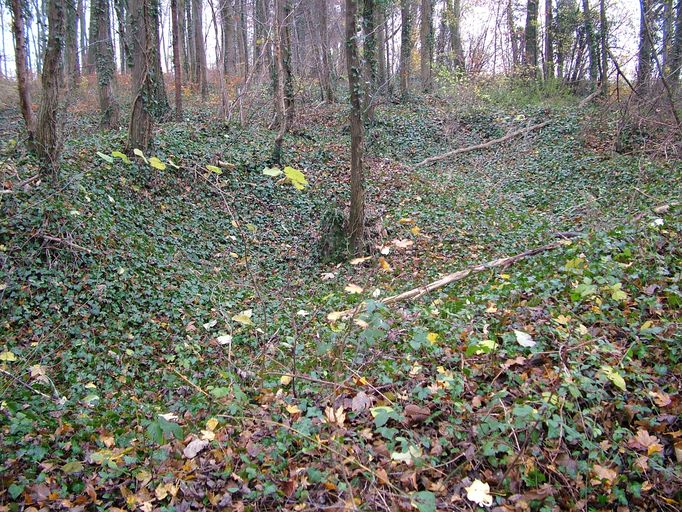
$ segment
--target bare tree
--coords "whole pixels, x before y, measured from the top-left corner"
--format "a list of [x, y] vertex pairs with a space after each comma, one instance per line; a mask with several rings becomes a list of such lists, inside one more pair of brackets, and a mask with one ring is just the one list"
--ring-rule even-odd
[[104, 129], [114, 129], [119, 127], [119, 107], [115, 97], [113, 87], [115, 80], [115, 70], [114, 49], [110, 29], [109, 0], [91, 0], [91, 22], [95, 27], [93, 32], [96, 37], [90, 42], [94, 53], [98, 85], [98, 92], [101, 115], [100, 127]]
[[33, 149], [33, 145], [35, 133], [36, 125], [35, 117], [32, 108], [29, 80], [29, 73], [27, 65], [27, 53], [28, 49], [27, 45], [24, 20], [24, 6], [22, 0], [11, 0], [10, 5], [12, 13], [12, 30], [14, 38], [16, 75], [20, 107], [26, 128], [29, 148]]
[[126, 18], [128, 11], [128, 0], [114, 0], [114, 10], [116, 14], [117, 22], [117, 28], [119, 43], [119, 53], [121, 74], [127, 74], [130, 62], [130, 50], [128, 40], [128, 32], [126, 29]]
[[37, 154], [44, 164], [44, 169], [57, 174], [63, 144], [59, 119], [61, 68], [61, 63], [64, 38], [66, 8], [64, 0], [48, 0], [48, 37], [45, 55], [43, 62], [43, 71], [41, 79], [42, 95], [35, 135], [36, 143], [35, 148]]
[[361, 67], [357, 39], [357, 0], [346, 0], [346, 57], [348, 78], [350, 93], [350, 104], [351, 108], [349, 117], [351, 136], [351, 202], [348, 226], [349, 245], [353, 254], [358, 255], [364, 252], [364, 182], [362, 162], [363, 148], [362, 103]]
[[465, 61], [461, 35], [461, 5], [460, 0], [446, 0], [446, 7], [443, 14], [446, 20], [446, 26], [449, 34], [450, 52], [450, 58], [452, 69], [461, 71], [465, 71]]

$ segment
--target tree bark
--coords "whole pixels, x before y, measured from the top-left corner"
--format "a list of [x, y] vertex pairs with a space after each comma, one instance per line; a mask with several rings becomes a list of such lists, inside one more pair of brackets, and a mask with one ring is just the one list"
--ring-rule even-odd
[[552, 5], [552, 0], [545, 0], [545, 41], [544, 72], [544, 77], [546, 81], [554, 78], [554, 58], [553, 51], [554, 37]]
[[353, 255], [361, 255], [364, 251], [364, 182], [362, 162], [363, 149], [362, 103], [361, 98], [362, 90], [361, 79], [362, 73], [357, 42], [357, 0], [346, 0], [346, 46], [346, 58], [348, 78], [350, 93], [350, 113], [349, 117], [351, 137], [351, 202], [348, 229], [349, 245]]
[[682, 66], [682, 1], [677, 1], [677, 9], [675, 23], [675, 35], [672, 43], [670, 65], [670, 79], [674, 86], [680, 81], [680, 73]]
[[651, 0], [640, 0], [640, 27], [637, 70], [637, 79], [636, 83], [638, 88], [648, 83], [651, 77], [652, 67], [652, 57], [653, 49], [647, 33], [647, 25], [649, 22], [650, 15], [652, 9]]
[[512, 69], [515, 69], [520, 63], [520, 55], [519, 39], [517, 34], [516, 25], [514, 17], [513, 4], [513, 0], [508, 0], [506, 11], [507, 25], [507, 29], [509, 33], [510, 43], [512, 55]]
[[34, 142], [36, 122], [32, 107], [26, 51], [28, 51], [26, 37], [24, 21], [24, 15], [22, 7], [22, 0], [11, 0], [10, 5], [12, 13], [12, 30], [14, 38], [16, 74], [20, 108], [27, 132], [27, 142], [30, 149], [34, 149]]
[[589, 64], [589, 77], [592, 84], [596, 83], [598, 75], [598, 58], [596, 48], [596, 41], [591, 14], [589, 6], [589, 0], [582, 0], [583, 11], [586, 42], [588, 48]]
[[222, 0], [221, 9], [221, 18], [223, 29], [222, 33], [223, 47], [224, 72], [230, 76], [236, 73], [235, 31], [234, 14], [231, 0]]
[[372, 120], [374, 116], [373, 96], [376, 89], [377, 79], [377, 43], [375, 21], [375, 0], [364, 0], [362, 15], [362, 26], [364, 38], [363, 54], [364, 56], [364, 75], [365, 89], [363, 110], [367, 119]]
[[273, 161], [279, 165], [282, 160], [282, 146], [284, 136], [288, 131], [293, 121], [293, 86], [291, 74], [290, 41], [288, 28], [289, 16], [289, 0], [275, 0], [274, 36], [275, 66], [274, 72], [275, 86], [275, 109], [278, 128], [273, 151]]
[[538, 0], [527, 0], [526, 21], [524, 37], [525, 41], [524, 60], [525, 72], [528, 78], [533, 79], [537, 77], [538, 59], [538, 41], [537, 33], [538, 11]]
[[378, 5], [376, 5], [374, 10], [376, 19], [374, 24], [377, 28], [377, 84], [380, 90], [382, 89], [387, 79], [387, 62], [385, 49], [386, 43], [386, 7], [382, 2]]
[[203, 25], [203, 8], [202, 4], [203, 0], [192, 0], [192, 12], [194, 23], [193, 27], [196, 53], [196, 63], [197, 83], [199, 91], [201, 95], [202, 101], [206, 101], [208, 97], [207, 68], [207, 60], [204, 42]]
[[433, 51], [433, 0], [421, 0], [420, 44], [421, 48], [420, 73], [422, 90], [424, 92], [430, 92], [432, 88], [432, 73]]
[[400, 4], [401, 24], [402, 22], [401, 31], [400, 68], [400, 91], [402, 99], [405, 100], [409, 97], [409, 86], [411, 62], [411, 9], [410, 0], [401, 0]]
[[450, 49], [450, 58], [451, 68], [455, 71], [465, 72], [465, 61], [461, 35], [461, 5], [460, 0], [447, 0], [445, 13], [447, 26], [449, 35]]
[[119, 127], [119, 107], [114, 95], [113, 85], [115, 81], [115, 67], [113, 43], [111, 39], [110, 27], [109, 0], [91, 0], [91, 23], [95, 24], [95, 32], [96, 38], [90, 42], [95, 56], [95, 63], [98, 82], [98, 92], [101, 115], [100, 127], [104, 129], [115, 129]]
[[77, 88], [80, 82], [80, 68], [78, 46], [78, 29], [79, 21], [77, 8], [77, 4], [72, 1], [65, 3], [66, 9], [66, 28], [65, 33], [66, 44], [64, 56], [64, 63], [67, 87], [71, 91]]
[[193, 83], [197, 83], [196, 66], [196, 50], [193, 26], [192, 7], [192, 0], [184, 0], [185, 6], [185, 13], [187, 40], [187, 68], [185, 71], [189, 81]]
[[120, 68], [121, 74], [127, 74], [129, 70], [130, 58], [130, 50], [128, 42], [128, 32], [126, 28], [126, 19], [128, 11], [128, 7], [127, 0], [114, 0], [114, 10], [116, 14], [117, 22], [117, 29], [119, 41], [119, 48]]
[[48, 7], [48, 37], [45, 55], [43, 62], [43, 71], [41, 79], [42, 91], [42, 96], [35, 136], [36, 140], [36, 153], [43, 163], [45, 169], [56, 175], [59, 165], [63, 143], [59, 115], [61, 63], [64, 39], [66, 9], [65, 0], [49, 0]]
[[608, 30], [606, 12], [605, 0], [600, 0], [600, 29], [601, 63], [601, 93], [604, 98], [607, 98], [609, 90], [608, 83]]
[[182, 77], [181, 56], [179, 30], [179, 19], [178, 0], [171, 0], [172, 43], [173, 47], [174, 78], [175, 90], [175, 120], [178, 122], [182, 121]]

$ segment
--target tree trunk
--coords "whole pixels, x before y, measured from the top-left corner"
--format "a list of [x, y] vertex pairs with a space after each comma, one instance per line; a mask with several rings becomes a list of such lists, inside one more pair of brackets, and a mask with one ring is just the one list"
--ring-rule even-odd
[[604, 98], [607, 98], [609, 89], [608, 86], [608, 30], [606, 12], [605, 0], [600, 0], [600, 26], [601, 60], [601, 93]]
[[364, 38], [364, 45], [363, 49], [364, 61], [364, 74], [365, 90], [363, 110], [367, 119], [372, 120], [374, 116], [373, 97], [377, 82], [377, 40], [375, 30], [375, 0], [364, 0], [362, 15], [362, 26]]
[[[248, 43], [248, 33], [246, 23], [246, 6], [243, 0], [236, 0], [235, 6], [237, 7], [236, 12], [237, 38], [239, 57], [242, 72], [244, 77], [247, 77], [249, 72]], [[287, 18], [287, 26], [289, 21]]]
[[129, 67], [131, 61], [130, 56], [130, 50], [128, 40], [128, 32], [126, 28], [126, 20], [128, 12], [128, 5], [127, 0], [114, 0], [114, 9], [116, 14], [119, 40], [119, 53], [121, 74], [125, 74], [128, 73]]
[[90, 41], [94, 52], [98, 85], [98, 92], [101, 115], [100, 127], [104, 129], [115, 129], [119, 127], [119, 107], [114, 95], [113, 85], [115, 80], [115, 65], [113, 44], [111, 39], [109, 5], [108, 0], [91, 0], [91, 23], [95, 25], [95, 39]]
[[293, 120], [293, 86], [291, 74], [290, 49], [290, 40], [287, 26], [289, 21], [289, 0], [275, 0], [274, 36], [275, 66], [274, 72], [275, 76], [275, 108], [278, 128], [273, 151], [273, 159], [276, 164], [281, 164], [283, 137], [288, 131]]
[[589, 64], [589, 77], [592, 84], [596, 83], [598, 75], [598, 58], [596, 48], [596, 41], [591, 14], [589, 6], [589, 0], [582, 0], [584, 22], [586, 42], [588, 48]]
[[380, 91], [387, 80], [387, 65], [385, 49], [386, 43], [386, 6], [382, 3], [377, 5], [374, 10], [376, 18], [375, 25], [377, 28], [377, 85]]
[[454, 71], [465, 72], [465, 61], [461, 35], [461, 5], [460, 0], [447, 0], [445, 13], [450, 42], [451, 66]]
[[41, 79], [42, 91], [42, 96], [35, 136], [36, 140], [36, 153], [42, 161], [45, 169], [51, 171], [55, 176], [58, 171], [62, 148], [61, 128], [59, 120], [60, 83], [62, 51], [63, 50], [66, 9], [65, 0], [49, 0], [48, 7], [48, 37], [45, 55], [43, 62], [43, 71]]
[[363, 133], [361, 96], [362, 92], [361, 79], [361, 67], [357, 43], [357, 0], [346, 0], [346, 57], [348, 78], [350, 93], [350, 104], [351, 108], [349, 117], [351, 136], [351, 202], [348, 229], [349, 245], [353, 254], [358, 255], [364, 253], [364, 181], [362, 164], [363, 148]]
[[265, 56], [266, 40], [268, 36], [267, 32], [268, 6], [266, 0], [255, 0], [254, 11], [254, 44], [253, 67], [258, 71], [265, 69]]
[[401, 18], [402, 25], [401, 30], [400, 68], [400, 91], [402, 99], [405, 100], [409, 97], [409, 87], [411, 60], [411, 9], [410, 0], [401, 0], [400, 4]]
[[196, 66], [196, 49], [193, 25], [192, 8], [192, 0], [184, 0], [185, 4], [185, 13], [187, 40], [187, 53], [188, 57], [187, 62], [187, 68], [185, 71], [189, 81], [193, 83], [197, 83]]
[[16, 74], [20, 108], [25, 124], [27, 132], [27, 140], [29, 149], [34, 149], [34, 140], [36, 125], [35, 117], [32, 108], [29, 79], [29, 72], [27, 66], [27, 59], [26, 54], [28, 50], [25, 31], [24, 16], [22, 6], [22, 0], [11, 0], [10, 5], [12, 13], [12, 30], [14, 38]]
[[85, 0], [77, 0], [78, 19], [79, 25], [79, 58], [80, 60], [84, 59], [85, 51], [87, 48], [88, 43], [87, 36], [87, 28], [86, 11]]
[[335, 100], [334, 87], [330, 59], [329, 34], [328, 19], [327, 0], [316, 0], [316, 7], [319, 17], [318, 21], [320, 40], [321, 66], [321, 72], [320, 74], [322, 82], [321, 86], [326, 101], [332, 104]]
[[175, 93], [175, 120], [178, 122], [182, 121], [182, 79], [181, 58], [179, 28], [179, 17], [178, 0], [171, 0], [171, 11], [172, 33], [173, 56]]
[[640, 27], [638, 55], [637, 74], [637, 86], [640, 87], [648, 83], [651, 77], [652, 67], [652, 55], [653, 51], [650, 40], [648, 36], [648, 31], [647, 27], [652, 9], [651, 0], [640, 0]]
[[432, 88], [432, 73], [433, 51], [433, 42], [434, 38], [433, 33], [433, 0], [421, 0], [421, 12], [420, 35], [421, 55], [420, 68], [421, 84], [423, 92], [430, 92]]
[[72, 1], [66, 2], [66, 44], [64, 58], [64, 63], [67, 85], [68, 89], [72, 91], [78, 87], [80, 82], [80, 70], [78, 46], [78, 29], [79, 21], [78, 17], [77, 4]]
[[533, 79], [537, 77], [538, 57], [537, 25], [538, 19], [538, 0], [527, 0], [526, 22], [524, 36], [525, 43], [524, 60], [525, 72], [528, 78]]
[[194, 27], [193, 25], [194, 34], [196, 57], [196, 62], [197, 84], [201, 95], [202, 101], [206, 101], [208, 97], [207, 68], [207, 61], [204, 42], [203, 25], [203, 8], [202, 4], [203, 0], [192, 0], [192, 13], [194, 21]]
[[222, 0], [221, 9], [221, 19], [223, 27], [222, 35], [223, 43], [223, 50], [224, 72], [229, 75], [234, 75], [236, 71], [235, 30], [234, 16], [232, 4], [232, 0]]
[[144, 151], [150, 146], [154, 121], [154, 81], [156, 77], [153, 72], [154, 67], [153, 58], [154, 48], [156, 42], [152, 25], [156, 20], [152, 5], [153, 0], [129, 0], [129, 24], [133, 66], [132, 68], [133, 102], [128, 134], [128, 152], [138, 149]]
[[678, 1], [677, 4], [677, 10], [675, 24], [675, 32], [674, 39], [672, 43], [670, 63], [670, 80], [675, 86], [680, 79], [680, 71], [682, 67], [682, 2]]
[[507, 29], [509, 33], [510, 43], [512, 55], [512, 69], [515, 69], [520, 63], [520, 51], [518, 38], [516, 28], [516, 24], [514, 19], [513, 2], [512, 0], [508, 0], [506, 12], [507, 22]]
[[545, 0], [545, 40], [544, 71], [544, 76], [545, 80], [550, 80], [554, 78], [554, 58], [553, 51], [554, 37], [552, 5], [552, 0]]

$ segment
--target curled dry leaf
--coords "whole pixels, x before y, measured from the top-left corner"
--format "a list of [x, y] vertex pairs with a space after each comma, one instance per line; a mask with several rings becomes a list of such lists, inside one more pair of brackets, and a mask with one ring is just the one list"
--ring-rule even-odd
[[195, 457], [199, 453], [208, 446], [209, 442], [203, 439], [195, 439], [188, 444], [183, 451], [183, 454], [185, 457], [190, 459]]

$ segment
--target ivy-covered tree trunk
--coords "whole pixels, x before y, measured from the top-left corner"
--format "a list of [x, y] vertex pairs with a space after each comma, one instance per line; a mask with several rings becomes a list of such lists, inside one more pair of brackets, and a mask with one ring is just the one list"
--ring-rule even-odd
[[401, 20], [402, 24], [401, 29], [400, 69], [400, 92], [403, 100], [407, 99], [409, 95], [409, 85], [411, 66], [411, 9], [410, 0], [401, 0], [400, 5]]
[[170, 113], [170, 106], [165, 86], [161, 63], [160, 41], [159, 26], [161, 4], [159, 0], [151, 0], [151, 8], [150, 12], [152, 19], [150, 28], [151, 30], [152, 44], [150, 48], [151, 67], [151, 71], [153, 79], [152, 88], [153, 113], [157, 119], [162, 120]]
[[37, 154], [43, 163], [43, 169], [56, 174], [58, 170], [63, 145], [59, 115], [61, 63], [64, 40], [66, 9], [65, 0], [48, 0], [48, 37], [45, 55], [43, 62], [43, 72], [41, 77], [42, 95], [35, 135], [36, 143], [35, 148]]
[[253, 58], [253, 66], [259, 73], [266, 68], [265, 64], [266, 60], [265, 57], [266, 41], [268, 37], [267, 30], [267, 13], [269, 8], [267, 0], [254, 0], [254, 28], [253, 32], [254, 40], [253, 49], [254, 53]]
[[456, 71], [465, 72], [465, 61], [461, 35], [461, 5], [460, 0], [446, 0], [446, 8], [443, 15], [445, 15], [450, 39], [450, 58], [452, 69]]
[[192, 0], [183, 0], [185, 5], [185, 14], [187, 41], [187, 68], [185, 71], [187, 77], [190, 82], [195, 83], [197, 82], [196, 77], [196, 50], [193, 26], [192, 7]]
[[135, 149], [146, 150], [150, 145], [154, 123], [154, 83], [155, 77], [153, 73], [154, 65], [153, 60], [155, 40], [152, 25], [155, 21], [155, 17], [152, 11], [152, 0], [129, 0], [129, 8], [132, 57], [133, 61], [132, 74], [132, 84], [133, 96], [132, 109], [128, 133], [128, 151], [131, 152]]
[[330, 49], [328, 19], [328, 13], [327, 0], [316, 0], [316, 7], [318, 14], [320, 42], [321, 64], [322, 89], [326, 101], [332, 104], [335, 100], [334, 87], [334, 79], [332, 75]]
[[351, 136], [351, 201], [348, 228], [349, 246], [354, 255], [361, 255], [364, 251], [364, 180], [362, 163], [363, 147], [362, 102], [361, 100], [362, 88], [361, 82], [362, 72], [357, 41], [357, 0], [346, 0], [346, 58], [348, 78], [350, 93], [350, 104], [351, 108], [349, 117]]
[[421, 48], [420, 74], [422, 90], [425, 92], [431, 92], [432, 86], [433, 39], [434, 41], [433, 28], [433, 0], [421, 0], [420, 44]]
[[98, 86], [98, 92], [101, 115], [100, 127], [104, 129], [115, 129], [119, 127], [119, 107], [114, 94], [115, 70], [114, 49], [110, 31], [109, 0], [91, 0], [91, 22], [96, 25], [95, 29], [96, 39], [91, 42], [94, 52]]
[[538, 12], [538, 0], [528, 0], [527, 3], [525, 31], [524, 36], [525, 40], [524, 61], [525, 73], [527, 77], [533, 79], [537, 77], [538, 59], [538, 39], [537, 34]]
[[20, 108], [27, 132], [27, 142], [30, 150], [34, 148], [34, 140], [36, 124], [35, 118], [32, 107], [29, 79], [29, 73], [27, 65], [27, 45], [24, 18], [24, 12], [22, 0], [11, 0], [10, 5], [12, 13], [12, 30], [14, 39], [16, 75]]
[[589, 77], [592, 84], [596, 84], [598, 73], [598, 56], [596, 46], [596, 36], [595, 38], [593, 23], [589, 5], [589, 0], [582, 0], [584, 23], [584, 27], [589, 59]]
[[78, 17], [77, 4], [70, 0], [66, 4], [66, 37], [64, 59], [64, 65], [67, 85], [68, 89], [72, 91], [78, 87], [80, 83], [80, 67], [78, 47], [78, 27], [79, 21]]
[[201, 95], [202, 101], [206, 101], [208, 97], [207, 66], [207, 61], [204, 42], [203, 25], [203, 8], [202, 6], [203, 0], [192, 0], [192, 12], [194, 20], [194, 34], [196, 50], [196, 62], [197, 84]]
[[364, 79], [366, 86], [363, 110], [367, 119], [373, 119], [374, 115], [373, 98], [377, 82], [377, 43], [375, 21], [375, 0], [364, 0], [362, 16], [362, 25], [364, 37], [364, 44], [363, 51], [365, 67], [365, 75]]

